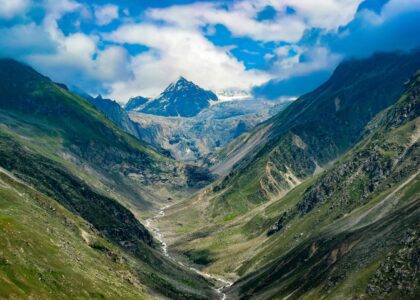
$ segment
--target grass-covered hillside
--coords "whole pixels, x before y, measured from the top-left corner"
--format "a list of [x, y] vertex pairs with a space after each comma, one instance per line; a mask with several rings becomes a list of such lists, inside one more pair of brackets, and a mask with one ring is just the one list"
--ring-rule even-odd
[[406, 85], [407, 90], [398, 102], [380, 114], [368, 125], [369, 133], [358, 145], [302, 190], [293, 190], [282, 200], [273, 204], [265, 209], [260, 223], [266, 223], [277, 215], [271, 227], [261, 226], [260, 233], [268, 236], [254, 257], [241, 267], [240, 272], [245, 273], [254, 270], [236, 283], [231, 289], [231, 294], [245, 299], [251, 295], [260, 299], [270, 298], [307, 299], [416, 299], [420, 296], [419, 277], [420, 191], [420, 160], [420, 72]]
[[[194, 176], [196, 172], [160, 155], [132, 136], [122, 131], [84, 99], [71, 93], [65, 88], [52, 82], [29, 67], [12, 60], [0, 60], [0, 165], [2, 172], [2, 193], [0, 210], [1, 226], [0, 244], [5, 245], [0, 251], [0, 277], [3, 282], [0, 292], [0, 297], [10, 298], [14, 295], [21, 297], [55, 298], [59, 297], [78, 298], [102, 297], [113, 299], [118, 295], [118, 285], [125, 289], [126, 296], [159, 294], [175, 298], [203, 298], [214, 293], [207, 281], [189, 270], [180, 267], [162, 255], [152, 237], [137, 217], [144, 215], [171, 192], [195, 183]], [[115, 285], [115, 289], [105, 290], [108, 283]]]
[[367, 124], [376, 114], [397, 101], [403, 90], [403, 85], [417, 69], [420, 64], [420, 51], [409, 53], [378, 54], [366, 59], [352, 60], [341, 63], [329, 79], [317, 89], [299, 98], [287, 108], [245, 136], [241, 137], [221, 153], [219, 165], [214, 167], [217, 171], [230, 165], [231, 170], [223, 180], [213, 188], [213, 197], [211, 211], [214, 218], [224, 218], [228, 215], [235, 216], [240, 215], [268, 200], [277, 198], [307, 178], [320, 171], [362, 139]]
[[[160, 221], [162, 229], [170, 239], [172, 252], [192, 261], [205, 270], [235, 280], [253, 272], [291, 251], [304, 240], [310, 239], [326, 226], [367, 205], [366, 207], [402, 186], [401, 191], [410, 188], [409, 201], [418, 199], [417, 180], [414, 176], [417, 165], [418, 112], [417, 83], [416, 78], [407, 85], [415, 71], [398, 81], [400, 94], [386, 104], [378, 104], [386, 97], [379, 89], [365, 88], [363, 93], [353, 99], [348, 99], [349, 111], [357, 109], [357, 104], [364, 107], [365, 113], [369, 113], [370, 121], [363, 120], [364, 127], [360, 129], [357, 114], [348, 126], [357, 127], [358, 138], [354, 138], [354, 146], [346, 151], [342, 149], [345, 154], [331, 156], [332, 161], [300, 177], [290, 171], [286, 177], [289, 185], [267, 197], [267, 193], [259, 193], [253, 198], [248, 198], [263, 187], [261, 173], [277, 184], [285, 177], [273, 172], [275, 166], [285, 163], [289, 171], [302, 164], [311, 147], [309, 141], [295, 137], [295, 143], [279, 134], [274, 152], [260, 156], [250, 149], [255, 156], [244, 169], [239, 165], [225, 178], [207, 188], [188, 200], [171, 207]], [[343, 65], [358, 75], [351, 78], [364, 78], [364, 83], [375, 78], [375, 82], [388, 82], [391, 71], [407, 65], [409, 61], [405, 55], [382, 55], [355, 63], [360, 69]], [[256, 145], [270, 145], [266, 135], [276, 126], [280, 126], [280, 117], [285, 123], [294, 116], [282, 117], [284, 113], [291, 114], [290, 107], [303, 105], [310, 95], [315, 95], [331, 84], [327, 82], [315, 91], [303, 97], [267, 123], [260, 125], [266, 131], [258, 137], [261, 129], [244, 137]], [[335, 95], [348, 89], [347, 85], [351, 80], [341, 81], [341, 71], [337, 69], [332, 78], [337, 84], [329, 87], [328, 94]], [[249, 286], [242, 287], [242, 282], [235, 286], [233, 295], [252, 294], [251, 285], [257, 285], [256, 281], [251, 281]], [[379, 58], [388, 61], [389, 65], [380, 67], [376, 71], [368, 63]], [[320, 97], [307, 107], [321, 105], [325, 98]], [[315, 121], [304, 130], [316, 130], [318, 125]], [[368, 94], [375, 91], [382, 98], [372, 99]], [[350, 86], [354, 89], [365, 85], [360, 82]], [[328, 132], [323, 141], [333, 140]], [[410, 68], [414, 66], [416, 56], [410, 56], [413, 60]], [[329, 130], [345, 130], [337, 126]], [[356, 218], [349, 217], [348, 222], [352, 223]], [[297, 136], [297, 129], [292, 129], [293, 134]], [[385, 107], [379, 112], [377, 105]], [[326, 116], [318, 122], [325, 123]], [[236, 143], [224, 153], [235, 148]], [[325, 107], [317, 111], [320, 115]], [[272, 268], [265, 275], [273, 273]], [[396, 192], [395, 196], [400, 197], [400, 192]], [[264, 279], [255, 275], [256, 280]], [[290, 150], [300, 149], [298, 153]], [[364, 100], [371, 104], [369, 108]], [[320, 147], [319, 152], [326, 150]]]

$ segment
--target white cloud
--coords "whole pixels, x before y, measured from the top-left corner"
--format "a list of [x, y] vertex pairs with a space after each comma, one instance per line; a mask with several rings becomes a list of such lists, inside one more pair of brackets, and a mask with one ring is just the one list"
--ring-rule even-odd
[[[129, 16], [130, 12], [125, 8], [121, 8], [122, 21], [127, 23], [111, 33], [96, 32], [91, 34], [80, 33], [65, 34], [58, 24], [60, 19], [68, 13], [78, 13], [78, 18], [74, 21], [77, 27], [82, 22], [94, 22], [100, 26], [108, 24], [119, 17], [119, 7], [109, 4], [101, 6], [82, 4], [74, 0], [40, 0], [45, 10], [45, 16], [41, 24], [30, 23], [0, 29], [0, 45], [2, 54], [15, 54], [55, 80], [71, 84], [79, 85], [91, 92], [97, 92], [99, 88], [109, 88], [109, 96], [121, 101], [137, 95], [155, 96], [171, 81], [182, 75], [204, 87], [216, 91], [227, 89], [232, 90], [246, 90], [274, 78], [284, 78], [331, 67], [336, 64], [340, 57], [332, 53], [326, 48], [319, 45], [308, 48], [296, 45], [306, 30], [316, 27], [326, 31], [335, 31], [338, 27], [351, 21], [361, 0], [325, 0], [321, 1], [303, 0], [242, 0], [225, 3], [213, 1], [194, 3], [147, 10], [140, 21]], [[272, 53], [266, 53], [264, 57], [271, 66], [265, 70], [250, 70], [230, 52], [239, 45], [229, 45], [218, 47], [205, 37], [205, 34], [214, 35], [217, 23], [226, 26], [234, 36], [250, 38], [257, 42], [280, 41], [290, 43], [286, 46], [279, 47]], [[12, 17], [25, 12], [31, 0], [14, 0], [15, 7], [0, 7], [0, 18], [8, 8], [7, 16]], [[256, 15], [268, 5], [273, 6], [278, 12], [272, 20], [258, 21]], [[147, 46], [148, 50], [132, 57], [124, 47], [125, 44], [137, 44]], [[104, 41], [112, 41], [114, 45], [103, 48]], [[296, 12], [292, 14], [285, 14], [290, 7]], [[391, 0], [391, 2], [406, 2], [409, 0]], [[249, 50], [239, 48], [243, 53]], [[12, 42], [15, 36], [19, 41]]]
[[257, 40], [265, 41], [280, 40], [294, 42], [300, 39], [305, 29], [305, 25], [303, 21], [293, 16], [283, 16], [273, 21], [259, 22], [255, 18], [259, 10], [252, 6], [251, 8], [242, 1], [233, 6], [227, 10], [218, 3], [196, 3], [188, 5], [176, 6], [160, 9], [153, 9], [148, 12], [148, 17], [154, 20], [161, 20], [180, 27], [189, 29], [201, 27], [210, 24], [222, 24], [228, 28], [235, 36], [247, 36]]
[[78, 85], [90, 91], [95, 92], [113, 82], [120, 80], [128, 80], [132, 75], [129, 66], [130, 59], [126, 49], [120, 46], [109, 46], [103, 49], [97, 46], [100, 41], [99, 36], [85, 34], [81, 32], [65, 35], [59, 26], [58, 21], [66, 14], [70, 12], [78, 12], [82, 19], [88, 17], [86, 14], [87, 8], [78, 2], [71, 0], [56, 1], [52, 0], [45, 0], [43, 4], [45, 11], [45, 16], [40, 25], [35, 23], [19, 24], [9, 27], [0, 28], [0, 55], [5, 56], [10, 56], [29, 63], [42, 73], [58, 81], [73, 85]]
[[30, 0], [0, 0], [0, 18], [9, 19], [24, 14], [30, 6], [31, 2]]
[[[327, 47], [316, 46], [311, 48], [307, 48], [295, 46], [283, 46], [275, 50], [278, 57], [269, 70], [272, 74], [276, 74], [276, 79], [286, 79], [290, 77], [307, 74], [314, 71], [323, 70], [328, 70], [334, 68], [342, 58], [340, 55], [331, 53]], [[295, 55], [289, 56], [288, 54], [290, 50], [294, 51]]]
[[169, 82], [174, 80], [181, 75], [208, 89], [218, 90], [232, 88], [248, 89], [253, 85], [262, 83], [271, 78], [263, 72], [254, 70], [246, 70], [243, 64], [230, 55], [225, 49], [216, 47], [198, 32], [190, 30], [150, 24], [125, 25], [110, 34], [104, 35], [106, 39], [119, 43], [141, 44], [149, 47], [149, 50], [134, 57], [132, 61], [132, 69], [135, 76], [133, 80], [126, 82], [118, 82], [112, 85], [113, 89], [111, 96], [119, 99], [126, 100], [130, 97], [138, 95], [151, 96], [156, 96]]
[[369, 20], [372, 24], [377, 25], [381, 24], [387, 20], [395, 16], [408, 12], [420, 11], [420, 0], [391, 0], [385, 4], [382, 9], [379, 15], [370, 16]]
[[131, 69], [130, 60], [128, 53], [126, 49], [120, 46], [110, 46], [104, 50], [99, 52], [93, 70], [96, 75], [102, 80], [110, 83], [121, 80], [127, 80], [132, 78], [133, 74]]
[[[297, 42], [302, 36], [305, 30], [314, 27], [326, 30], [335, 30], [351, 21], [356, 13], [358, 6], [363, 0], [324, 0], [320, 1], [306, 0], [248, 0], [246, 1], [237, 1], [227, 7], [217, 2], [208, 2], [174, 6], [149, 10], [147, 15], [150, 19], [164, 21], [185, 28], [198, 28], [210, 24], [221, 24], [225, 26], [236, 36], [245, 36], [256, 40], [265, 41], [276, 41]], [[277, 10], [277, 15], [273, 20], [259, 21], [256, 19], [259, 12], [265, 8], [268, 4]], [[286, 14], [287, 8], [293, 8], [295, 14]]]
[[111, 4], [106, 4], [108, 5], [99, 6], [95, 5], [94, 8], [94, 13], [96, 20], [96, 24], [103, 26], [108, 24], [119, 17], [119, 10], [118, 6]]
[[[344, 25], [348, 24], [353, 19], [359, 5], [364, 0], [323, 0], [319, 1], [307, 0], [272, 0], [271, 3], [277, 10], [285, 10], [286, 7], [291, 7], [296, 11], [296, 15], [305, 20], [309, 28], [310, 27], [315, 27], [327, 30], [335, 30]], [[259, 1], [265, 2], [261, 0]]]
[[[226, 89], [247, 89], [274, 78], [285, 78], [335, 66], [341, 57], [329, 52], [327, 48], [316, 46], [308, 49], [299, 47], [293, 44], [301, 39], [305, 30], [315, 27], [330, 31], [337, 30], [339, 26], [344, 25], [351, 21], [361, 0], [325, 0], [321, 1], [301, 0], [252, 0], [250, 1], [237, 1], [230, 5], [223, 5], [219, 2], [199, 2], [156, 9], [151, 9], [146, 12], [146, 18], [143, 22], [123, 26], [110, 34], [104, 34], [104, 38], [117, 43], [139, 44], [147, 46], [151, 49], [133, 57], [131, 67], [135, 76], [130, 82], [113, 82], [110, 96], [122, 100], [138, 95], [155, 96], [171, 81], [182, 75], [202, 86], [216, 91]], [[264, 57], [273, 64], [266, 70], [247, 70], [244, 64], [231, 55], [230, 51], [234, 46], [217, 47], [204, 37], [204, 33], [211, 34], [216, 24], [223, 24], [236, 36], [243, 36], [262, 41], [289, 41], [293, 45], [277, 48], [275, 55], [267, 53]], [[268, 5], [273, 6], [278, 12], [274, 20], [258, 21], [255, 17]], [[295, 10], [295, 14], [286, 14], [286, 10], [291, 7]], [[297, 55], [289, 55], [291, 49]]]
[[98, 41], [98, 37], [90, 36], [80, 33], [76, 33], [62, 38], [56, 41], [58, 45], [56, 53], [50, 54], [33, 54], [26, 56], [25, 60], [36, 67], [42, 72], [58, 81], [83, 88], [89, 92], [96, 93], [98, 89], [117, 81], [122, 81], [129, 80], [132, 75], [130, 68], [128, 55], [125, 48], [118, 46], [111, 46], [103, 50], [98, 49], [97, 45]]
[[43, 26], [46, 31], [50, 34], [53, 39], [59, 39], [63, 35], [57, 23], [58, 20], [63, 16], [68, 13], [73, 12], [84, 7], [79, 3], [72, 0], [62, 0], [58, 1], [54, 0], [45, 0], [43, 4], [46, 11], [46, 14], [43, 20]]
[[51, 38], [49, 34], [45, 32], [44, 28], [39, 26], [34, 23], [30, 23], [26, 24], [19, 24], [9, 28], [5, 27], [0, 29], [0, 52], [2, 56], [7, 56], [14, 57], [36, 52], [37, 53], [53, 53], [56, 48], [56, 43]]

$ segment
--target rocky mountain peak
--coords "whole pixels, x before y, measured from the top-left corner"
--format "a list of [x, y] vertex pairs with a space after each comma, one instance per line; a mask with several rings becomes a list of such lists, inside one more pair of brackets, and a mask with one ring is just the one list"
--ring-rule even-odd
[[128, 111], [133, 111], [140, 110], [144, 107], [147, 102], [151, 100], [152, 99], [140, 96], [135, 97], [129, 99], [129, 100], [124, 107], [125, 110]]
[[168, 85], [167, 87], [161, 95], [163, 95], [170, 92], [187, 91], [190, 89], [201, 89], [201, 88], [192, 82], [187, 80], [187, 79], [182, 76], [179, 76], [177, 80]]
[[217, 101], [218, 99], [216, 95], [211, 91], [205, 90], [197, 85], [181, 76], [176, 81], [168, 85], [168, 87], [161, 93], [159, 97], [150, 102], [146, 105], [140, 111], [145, 113], [164, 116], [174, 116], [191, 117], [197, 115], [202, 110], [210, 106], [210, 101]]

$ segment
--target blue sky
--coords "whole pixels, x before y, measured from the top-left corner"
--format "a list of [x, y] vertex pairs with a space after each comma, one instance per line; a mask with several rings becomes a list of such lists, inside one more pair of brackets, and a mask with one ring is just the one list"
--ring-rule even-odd
[[344, 59], [367, 56], [377, 51], [409, 50], [420, 46], [420, 38], [417, 32], [420, 24], [420, 0], [239, 0], [201, 1], [181, 0], [137, 1], [37, 0], [0, 0], [0, 56], [15, 58], [31, 65], [54, 80], [81, 88], [92, 94], [100, 93], [123, 102], [134, 96], [155, 96], [169, 83], [181, 75], [204, 87], [221, 94], [225, 91], [252, 91], [256, 97], [277, 99], [286, 96], [297, 96], [315, 87], [325, 80], [338, 63]]

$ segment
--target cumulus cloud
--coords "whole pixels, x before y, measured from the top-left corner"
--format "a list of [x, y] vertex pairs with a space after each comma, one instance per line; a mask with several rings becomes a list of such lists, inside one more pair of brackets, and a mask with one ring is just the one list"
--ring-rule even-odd
[[4, 57], [19, 57], [33, 53], [53, 53], [56, 49], [56, 43], [44, 29], [33, 22], [26, 24], [19, 24], [9, 28], [0, 28], [0, 54]]
[[104, 92], [109, 84], [118, 80], [129, 80], [132, 76], [129, 63], [130, 58], [127, 50], [123, 46], [111, 45], [98, 47], [100, 40], [99, 36], [80, 32], [65, 34], [59, 25], [59, 20], [65, 15], [71, 12], [79, 13], [82, 19], [87, 9], [84, 5], [72, 0], [59, 1], [47, 0], [43, 2], [46, 16], [38, 23], [32, 22], [24, 24], [18, 24], [8, 27], [0, 27], [0, 55], [4, 57], [12, 57], [28, 63], [54, 80], [81, 87], [92, 93]]
[[[277, 74], [276, 79], [285, 79], [294, 76], [301, 75], [320, 70], [330, 70], [336, 66], [342, 58], [341, 55], [332, 53], [328, 48], [320, 46], [310, 47], [309, 48], [294, 46], [284, 46], [276, 49], [278, 59], [273, 64], [270, 70], [273, 74]], [[294, 53], [291, 55], [291, 50]]]
[[361, 10], [349, 24], [343, 28], [342, 34], [336, 35], [326, 35], [321, 38], [321, 42], [329, 47], [330, 50], [348, 57], [358, 57], [367, 56], [378, 51], [385, 51], [406, 50], [418, 47], [420, 46], [420, 39], [418, 33], [418, 28], [420, 24], [420, 0], [390, 0], [379, 11], [367, 10]]
[[134, 79], [128, 82], [119, 82], [114, 84], [111, 96], [121, 99], [126, 99], [140, 93], [146, 96], [155, 96], [171, 81], [182, 75], [202, 86], [209, 89], [218, 90], [236, 87], [246, 89], [255, 84], [260, 84], [270, 78], [263, 72], [254, 70], [245, 70], [244, 65], [228, 53], [226, 49], [217, 47], [204, 37], [199, 32], [165, 26], [158, 26], [151, 24], [138, 24], [134, 25], [126, 25], [109, 34], [105, 35], [105, 39], [118, 43], [141, 44], [151, 49], [132, 58], [132, 69], [135, 75]]
[[385, 4], [380, 14], [382, 21], [384, 21], [389, 18], [409, 12], [419, 12], [420, 10], [420, 0], [390, 0], [389, 2]]
[[[358, 7], [363, 0], [325, 0], [321, 1], [305, 0], [271, 0], [271, 5], [279, 10], [283, 10], [287, 7], [291, 7], [295, 11], [296, 15], [304, 19], [309, 27], [314, 27], [329, 30], [336, 30], [341, 26], [345, 25], [353, 19]], [[265, 0], [257, 0], [263, 2]]]
[[109, 84], [120, 80], [122, 81], [130, 79], [132, 75], [130, 68], [128, 54], [126, 49], [120, 46], [111, 46], [102, 50], [97, 48], [98, 38], [94, 36], [90, 36], [80, 33], [77, 33], [64, 37], [60, 40], [56, 41], [58, 45], [56, 53], [50, 54], [32, 54], [25, 57], [26, 61], [35, 66], [41, 71], [58, 81], [83, 88], [89, 92], [96, 93], [100, 91]]
[[[377, 51], [409, 50], [420, 46], [420, 40], [418, 34], [418, 29], [420, 17], [420, 0], [391, 0], [378, 9], [365, 8], [358, 11], [353, 20], [341, 28], [340, 32], [336, 33], [332, 32], [319, 36], [314, 45], [308, 46], [304, 44], [298, 45], [286, 45], [275, 50], [277, 58], [272, 66], [280, 76], [253, 90], [256, 95], [271, 98], [276, 98], [283, 95], [298, 95], [309, 91], [324, 81], [340, 61], [347, 58], [368, 56]], [[292, 53], [294, 55], [286, 55]]]
[[[385, 4], [374, 1], [377, 8], [371, 10], [369, 5], [359, 6], [363, 0], [270, 0], [204, 1], [147, 9], [139, 13], [134, 6], [118, 6], [114, 4], [94, 4], [77, 0], [39, 0], [35, 6], [30, 0], [0, 1], [0, 47], [0, 55], [14, 57], [29, 63], [55, 80], [81, 87], [92, 93], [104, 93], [120, 101], [136, 95], [155, 96], [171, 81], [182, 75], [202, 86], [217, 92], [225, 89], [234, 90], [248, 90], [270, 80], [267, 89], [297, 87], [296, 78], [318, 82], [310, 74], [327, 74], [344, 58], [353, 55], [369, 54], [376, 50], [390, 50], [413, 47], [418, 39], [417, 27], [420, 13], [420, 0], [389, 0]], [[35, 14], [30, 14], [32, 7], [43, 10], [42, 16], [31, 20]], [[121, 16], [120, 22], [114, 22], [118, 27], [105, 26]], [[261, 17], [261, 12], [268, 10], [274, 13]], [[291, 80], [287, 85], [281, 82]]]
[[26, 12], [32, 2], [29, 0], [0, 0], [0, 18], [6, 19], [10, 19], [15, 17], [21, 15]]
[[[253, 0], [251, 1], [237, 1], [229, 4], [218, 2], [198, 2], [190, 4], [151, 9], [146, 10], [144, 22], [122, 26], [110, 34], [103, 35], [106, 40], [121, 44], [137, 44], [146, 46], [150, 49], [132, 58], [133, 81], [125, 82], [117, 82], [112, 85], [112, 96], [123, 100], [141, 93], [146, 96], [155, 96], [169, 82], [182, 75], [207, 88], [218, 91], [226, 89], [243, 89], [248, 90], [252, 87], [274, 78], [285, 78], [325, 68], [339, 60], [339, 56], [331, 53], [325, 47], [316, 47], [312, 49], [297, 47], [298, 52], [294, 55], [265, 54], [266, 59], [272, 61], [272, 65], [266, 70], [249, 70], [229, 52], [236, 46], [217, 47], [204, 37], [204, 34], [211, 34], [212, 25], [223, 24], [234, 36], [245, 37], [264, 42], [275, 41], [294, 43], [300, 40], [307, 29], [313, 27], [319, 27], [325, 30], [334, 31], [340, 26], [351, 21], [361, 0], [328, 0], [315, 4], [311, 1], [275, 0]], [[261, 21], [257, 19], [258, 13], [264, 9], [268, 4], [278, 12], [273, 19]], [[277, 52], [283, 50], [278, 47]]]
[[[146, 10], [144, 22], [124, 25], [111, 33], [102, 35], [106, 40], [121, 44], [135, 44], [147, 46], [149, 50], [132, 57], [131, 68], [134, 74], [133, 80], [116, 82], [111, 85], [111, 96], [121, 100], [140, 94], [147, 96], [155, 96], [171, 81], [182, 75], [207, 88], [217, 91], [228, 89], [241, 89], [248, 90], [253, 86], [259, 85], [274, 78], [279, 79], [305, 74], [309, 72], [331, 68], [339, 61], [340, 56], [330, 52], [326, 47], [316, 46], [312, 48], [301, 47], [294, 44], [301, 39], [305, 31], [313, 27], [319, 27], [327, 31], [336, 31], [338, 27], [351, 21], [361, 0], [326, 0], [315, 5], [313, 1], [273, 0], [254, 0], [250, 1], [236, 1], [229, 5], [219, 2], [198, 2], [190, 4], [151, 9]], [[267, 70], [249, 70], [229, 52], [236, 46], [218, 47], [205, 38], [204, 34], [211, 34], [211, 27], [222, 23], [234, 36], [245, 37], [261, 42], [277, 41], [292, 43], [264, 56], [272, 62]], [[268, 4], [278, 12], [273, 19], [261, 21], [257, 19], [258, 13], [264, 9]], [[294, 55], [289, 54], [290, 49], [294, 49]], [[282, 55], [280, 51], [288, 51]]]
[[108, 5], [99, 6], [95, 5], [94, 8], [94, 13], [96, 20], [96, 24], [100, 25], [101, 26], [106, 25], [110, 23], [119, 17], [119, 10], [118, 6], [111, 4], [106, 4]]
[[227, 9], [219, 3], [197, 3], [160, 9], [153, 9], [148, 12], [148, 17], [155, 20], [161, 20], [171, 24], [176, 25], [182, 28], [195, 28], [204, 26], [210, 24], [224, 24], [235, 36], [247, 36], [257, 40], [265, 41], [280, 40], [293, 42], [298, 40], [302, 35], [305, 29], [305, 25], [302, 20], [293, 16], [283, 16], [273, 21], [258, 22], [255, 18], [258, 12], [258, 8], [252, 5], [245, 5], [247, 2], [240, 2]]
[[[321, 28], [327, 30], [335, 30], [351, 21], [355, 14], [358, 6], [362, 0], [326, 0], [322, 1], [304, 0], [249, 0], [245, 1], [237, 1], [229, 6], [216, 2], [208, 2], [174, 6], [149, 10], [147, 15], [152, 19], [164, 21], [184, 28], [188, 28], [204, 26], [208, 24], [221, 24], [225, 26], [236, 36], [245, 36], [262, 41], [274, 41], [297, 42], [302, 36], [305, 30], [312, 27]], [[273, 8], [278, 12], [275, 18], [270, 20], [258, 21], [256, 16], [268, 5]], [[292, 10], [293, 13], [286, 12]]]

